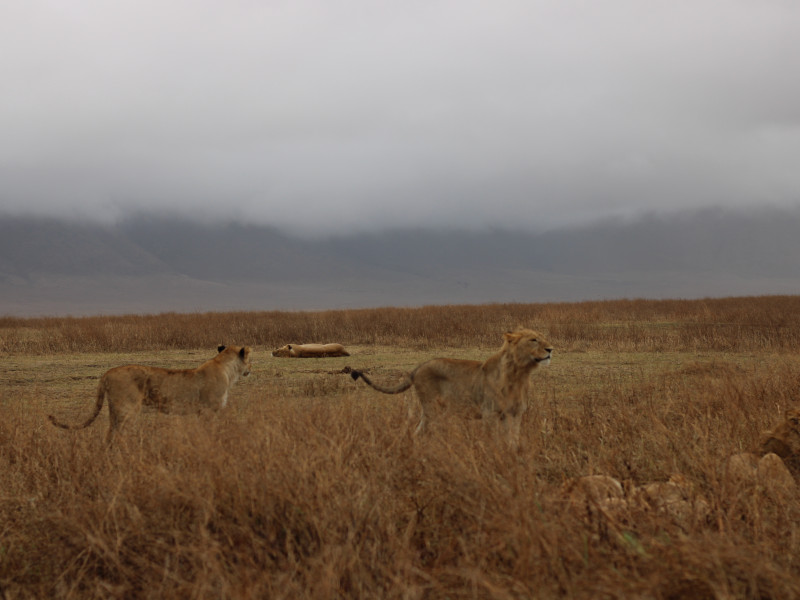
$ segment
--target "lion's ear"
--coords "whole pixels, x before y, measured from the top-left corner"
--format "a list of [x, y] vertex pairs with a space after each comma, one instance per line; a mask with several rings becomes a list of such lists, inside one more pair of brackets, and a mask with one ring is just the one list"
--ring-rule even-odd
[[521, 338], [521, 334], [517, 332], [506, 332], [503, 336], [505, 341], [510, 342], [517, 341]]
[[290, 350], [292, 349], [292, 345], [291, 344], [287, 344], [287, 349]]
[[242, 360], [245, 360], [248, 355], [250, 354], [251, 350], [249, 347], [242, 347], [239, 352], [239, 355]]
[[222, 345], [218, 346], [218, 352], [220, 352], [220, 353], [226, 349], [226, 347], [225, 345]]

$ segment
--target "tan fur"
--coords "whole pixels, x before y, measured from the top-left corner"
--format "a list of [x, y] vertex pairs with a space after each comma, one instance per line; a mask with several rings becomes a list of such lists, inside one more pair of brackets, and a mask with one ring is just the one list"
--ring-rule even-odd
[[363, 372], [345, 368], [355, 380], [361, 378], [370, 386], [383, 393], [394, 394], [402, 392], [414, 386], [422, 406], [422, 414], [417, 431], [424, 430], [427, 417], [430, 413], [456, 411], [483, 418], [496, 417], [504, 424], [507, 437], [513, 446], [518, 447], [522, 415], [527, 409], [531, 372], [541, 365], [548, 365], [553, 350], [542, 334], [527, 328], [504, 334], [504, 343], [499, 352], [484, 361], [443, 358], [434, 359], [420, 365], [410, 373], [406, 374], [401, 382], [392, 388], [373, 383]]
[[87, 421], [80, 425], [71, 425], [58, 422], [52, 414], [48, 417], [54, 425], [66, 429], [78, 429], [87, 427], [93, 423], [101, 411], [104, 401], [108, 404], [110, 421], [106, 441], [110, 442], [114, 434], [128, 419], [137, 414], [143, 405], [155, 408], [160, 411], [184, 413], [201, 411], [205, 409], [218, 410], [226, 405], [229, 390], [241, 376], [249, 375], [251, 366], [249, 360], [251, 349], [247, 347], [230, 347], [220, 346], [218, 355], [196, 368], [180, 370], [134, 365], [116, 367], [107, 371], [99, 382], [94, 412]]
[[669, 481], [651, 483], [634, 489], [632, 496], [636, 504], [643, 509], [670, 516], [680, 523], [688, 523], [694, 520], [705, 520], [711, 512], [709, 504], [696, 490], [689, 480], [681, 474], [677, 473], [670, 476]]
[[790, 409], [785, 412], [784, 420], [773, 429], [762, 434], [755, 452], [738, 453], [729, 457], [725, 467], [725, 482], [734, 489], [757, 485], [776, 496], [786, 492], [795, 493], [797, 487], [793, 476], [800, 475], [800, 409]]
[[625, 520], [629, 509], [626, 494], [625, 486], [617, 479], [604, 475], [588, 475], [569, 480], [564, 483], [561, 490], [562, 498], [565, 502], [564, 508], [589, 526], [590, 536], [593, 542], [598, 542], [603, 534], [607, 535], [608, 522], [615, 523]]
[[761, 456], [772, 452], [783, 459], [789, 469], [800, 475], [800, 409], [787, 409], [783, 421], [773, 429], [762, 434], [757, 452]]
[[731, 456], [725, 464], [724, 479], [729, 494], [759, 488], [771, 496], [778, 499], [790, 496], [796, 496], [797, 486], [793, 477], [781, 458], [772, 452], [760, 457], [752, 453], [739, 453]]
[[616, 521], [627, 521], [636, 511], [667, 516], [679, 525], [686, 526], [692, 523], [706, 520], [710, 512], [710, 506], [703, 496], [699, 494], [689, 480], [681, 474], [673, 474], [668, 481], [636, 486], [629, 481], [623, 482], [606, 475], [590, 475], [568, 481], [561, 490], [567, 501], [567, 507], [590, 521], [594, 520], [601, 516]]
[[288, 344], [273, 351], [271, 356], [278, 357], [305, 358], [316, 358], [331, 357], [350, 356], [342, 344], [336, 343], [330, 343], [328, 344]]
[[587, 503], [598, 506], [604, 509], [609, 507], [616, 506], [625, 499], [625, 491], [621, 482], [614, 478], [604, 475], [589, 475], [567, 481], [562, 488], [562, 492], [574, 507], [581, 507]]

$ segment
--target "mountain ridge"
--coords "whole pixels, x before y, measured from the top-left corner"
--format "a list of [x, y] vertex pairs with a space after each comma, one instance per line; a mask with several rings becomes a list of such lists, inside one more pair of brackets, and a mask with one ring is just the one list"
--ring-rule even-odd
[[800, 208], [793, 210], [746, 211], [708, 210], [681, 212], [668, 217], [648, 215], [625, 222], [601, 222], [579, 228], [532, 233], [509, 231], [396, 230], [308, 240], [268, 226], [236, 223], [206, 223], [155, 215], [135, 215], [112, 225], [71, 222], [39, 217], [0, 216], [0, 314], [18, 315], [227, 310], [317, 309], [399, 305], [574, 301], [626, 297], [690, 297], [795, 293], [800, 286]]

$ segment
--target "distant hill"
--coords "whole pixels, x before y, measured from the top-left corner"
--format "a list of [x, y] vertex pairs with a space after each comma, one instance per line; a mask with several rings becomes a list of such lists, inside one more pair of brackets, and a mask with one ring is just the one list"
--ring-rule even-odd
[[179, 311], [300, 309], [457, 303], [568, 301], [628, 297], [689, 297], [797, 293], [800, 289], [800, 211], [741, 211], [709, 210], [680, 213], [670, 217], [647, 216], [628, 222], [604, 222], [581, 228], [534, 233], [503, 231], [471, 232], [418, 230], [399, 230], [315, 240], [294, 237], [271, 227], [231, 223], [209, 224], [152, 215], [133, 216], [113, 226], [17, 216], [0, 217], [0, 314], [14, 315], [124, 313]]

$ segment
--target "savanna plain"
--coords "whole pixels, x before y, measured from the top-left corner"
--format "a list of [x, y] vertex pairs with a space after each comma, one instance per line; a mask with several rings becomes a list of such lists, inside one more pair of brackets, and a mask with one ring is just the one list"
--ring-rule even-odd
[[[776, 425], [800, 400], [800, 295], [672, 301], [626, 300], [561, 304], [506, 304], [309, 312], [223, 313], [71, 318], [0, 319], [0, 599], [25, 598], [788, 598], [800, 598], [800, 500], [796, 494], [774, 495], [758, 485], [730, 486], [723, 475], [727, 457], [756, 447], [760, 432]], [[456, 417], [437, 420], [422, 435], [412, 435], [419, 412], [412, 390], [395, 396], [381, 394], [343, 373], [345, 366], [366, 370], [375, 381], [391, 382], [420, 362], [438, 356], [485, 359], [500, 349], [503, 333], [520, 325], [542, 332], [555, 349], [550, 367], [535, 370], [519, 449], [512, 449], [490, 424]], [[107, 408], [90, 428], [69, 432], [51, 426], [47, 414], [78, 424], [90, 415], [99, 378], [109, 368], [127, 363], [189, 369], [214, 356], [218, 344], [252, 346], [252, 374], [232, 387], [227, 408], [215, 414], [179, 416], [144, 412], [106, 448]], [[582, 477], [607, 474], [629, 490], [676, 476], [703, 510], [676, 512], [643, 503], [619, 503], [613, 511], [569, 492]], [[270, 351], [286, 343], [343, 343], [352, 356], [317, 359], [274, 358]]]

